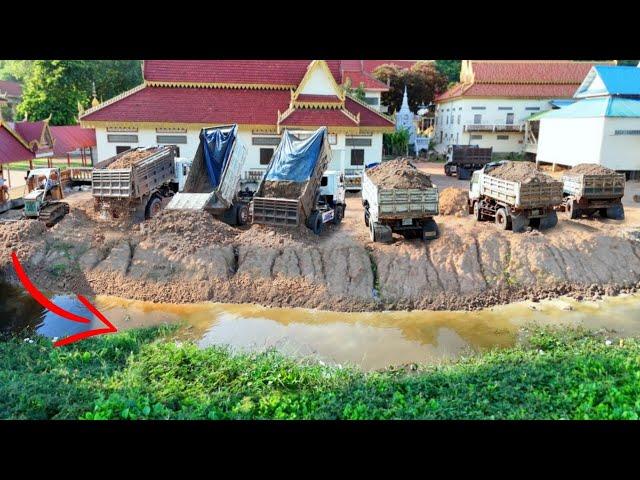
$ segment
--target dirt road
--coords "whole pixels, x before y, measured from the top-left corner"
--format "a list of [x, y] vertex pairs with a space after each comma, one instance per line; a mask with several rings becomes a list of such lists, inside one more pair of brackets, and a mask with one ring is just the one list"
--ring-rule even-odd
[[[631, 197], [640, 191], [640, 184], [629, 182], [625, 198], [626, 220], [565, 220], [561, 214], [558, 226], [548, 231], [517, 234], [498, 230], [491, 222], [476, 223], [470, 216], [437, 216], [441, 237], [426, 244], [394, 235], [394, 242], [388, 245], [371, 243], [363, 218], [360, 194], [349, 194], [345, 219], [339, 226], [330, 225], [318, 238], [305, 228], [290, 230], [272, 229], [256, 225], [236, 230], [199, 211], [193, 214], [166, 212], [154, 220], [136, 226], [97, 219], [94, 212], [90, 193], [73, 193], [67, 197], [72, 213], [48, 231], [35, 221], [0, 224], [0, 274], [15, 280], [10, 263], [10, 251], [15, 248], [39, 287], [58, 292], [111, 294], [141, 300], [180, 302], [213, 301], [239, 303], [246, 302], [275, 306], [319, 308], [345, 311], [407, 308], [452, 309], [472, 309], [522, 299], [537, 299], [565, 294], [587, 297], [633, 291], [640, 286], [640, 245], [632, 233], [640, 230], [640, 210]], [[419, 168], [432, 174], [432, 180], [441, 190], [450, 186], [466, 189], [468, 182], [442, 175], [442, 164], [419, 164]]]

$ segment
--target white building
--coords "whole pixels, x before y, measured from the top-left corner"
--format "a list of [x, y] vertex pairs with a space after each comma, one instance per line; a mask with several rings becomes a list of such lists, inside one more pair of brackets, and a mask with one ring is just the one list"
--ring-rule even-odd
[[632, 172], [640, 172], [640, 69], [633, 67], [596, 66], [592, 68], [575, 93], [576, 102], [564, 108], [546, 113], [540, 116], [537, 161], [556, 165], [571, 166], [581, 163], [599, 164], [619, 171]]
[[477, 145], [481, 147], [492, 147], [495, 153], [524, 152], [525, 120], [532, 115], [551, 109], [555, 101], [570, 98], [588, 71], [593, 66], [594, 62], [554, 61], [482, 61], [464, 60], [461, 67], [460, 82], [436, 98], [434, 141], [437, 151], [445, 151], [449, 145]]
[[157, 144], [177, 145], [181, 157], [192, 158], [198, 145], [200, 130], [205, 127], [235, 123], [239, 125], [239, 136], [248, 147], [247, 170], [264, 170], [280, 140], [280, 135], [284, 128], [301, 133], [326, 126], [329, 131], [334, 160], [330, 168], [361, 168], [370, 163], [380, 162], [382, 155], [382, 133], [394, 131], [394, 122], [371, 105], [348, 96], [338, 82], [342, 77], [340, 61], [277, 60], [173, 61], [152, 60], [143, 63], [144, 84], [86, 111], [80, 118], [82, 127], [95, 127], [98, 162], [129, 148]]

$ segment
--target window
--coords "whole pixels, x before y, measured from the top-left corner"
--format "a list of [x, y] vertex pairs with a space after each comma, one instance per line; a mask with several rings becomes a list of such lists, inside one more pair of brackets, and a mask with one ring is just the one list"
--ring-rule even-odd
[[498, 110], [511, 110], [514, 108], [510, 107], [498, 107]]
[[157, 135], [156, 138], [158, 144], [187, 144], [187, 139], [186, 135]]
[[513, 125], [514, 121], [514, 114], [512, 113], [507, 113], [506, 120], [506, 124], [509, 125]]
[[138, 143], [138, 135], [109, 135], [108, 133], [107, 137], [107, 141], [110, 143]]
[[260, 165], [267, 165], [269, 164], [274, 152], [274, 148], [260, 148]]
[[482, 115], [480, 114], [474, 114], [474, 124], [476, 124], [477, 125], [482, 123]]
[[345, 143], [346, 146], [370, 147], [372, 144], [372, 139], [368, 138], [346, 138]]
[[635, 136], [640, 135], [640, 130], [615, 130], [614, 135], [633, 135]]
[[131, 149], [133, 147], [127, 146], [116, 146], [116, 154], [119, 154]]
[[460, 124], [461, 119], [461, 115], [459, 114], [457, 118], [457, 124]]
[[482, 135], [471, 135], [470, 138], [472, 140], [480, 140], [482, 139]]
[[321, 186], [324, 187], [328, 185], [328, 177], [324, 176], [323, 176], [321, 180]]
[[526, 107], [525, 110], [530, 111], [539, 111], [540, 109], [540, 107]]
[[351, 165], [353, 166], [357, 166], [364, 165], [364, 149], [352, 149], [351, 152]]
[[280, 137], [252, 137], [252, 145], [260, 146], [261, 145], [265, 146], [266, 145], [271, 145], [275, 146], [279, 145], [280, 141]]
[[497, 140], [509, 140], [509, 136], [507, 135], [497, 135]]
[[486, 110], [486, 107], [477, 106], [475, 107], [471, 107], [472, 110]]
[[379, 104], [379, 101], [377, 97], [365, 97], [363, 101], [369, 105], [376, 106]]

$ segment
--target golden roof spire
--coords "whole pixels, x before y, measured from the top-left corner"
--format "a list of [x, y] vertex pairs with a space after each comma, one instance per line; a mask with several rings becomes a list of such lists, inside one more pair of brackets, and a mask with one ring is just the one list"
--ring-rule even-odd
[[95, 82], [92, 82], [92, 94], [93, 98], [91, 103], [92, 107], [97, 107], [100, 103], [97, 98], [95, 86]]

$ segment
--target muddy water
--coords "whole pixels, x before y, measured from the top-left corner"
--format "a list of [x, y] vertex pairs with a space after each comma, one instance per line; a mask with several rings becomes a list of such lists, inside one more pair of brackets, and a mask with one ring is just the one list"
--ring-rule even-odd
[[[257, 306], [207, 303], [186, 305], [158, 304], [100, 296], [95, 299], [98, 308], [120, 329], [182, 322], [185, 327], [178, 334], [178, 338], [195, 340], [201, 346], [228, 345], [237, 350], [260, 350], [274, 348], [288, 355], [319, 360], [327, 363], [354, 364], [367, 370], [408, 363], [437, 363], [487, 349], [505, 347], [516, 343], [522, 327], [532, 324], [549, 325], [581, 326], [592, 329], [610, 328], [620, 335], [640, 335], [640, 294], [608, 298], [595, 302], [579, 302], [569, 299], [560, 299], [533, 304], [529, 302], [512, 304], [474, 312], [432, 312], [428, 311], [359, 313], [343, 313], [294, 309], [270, 309]], [[48, 337], [62, 337], [99, 325], [95, 322], [89, 326], [72, 323], [41, 309], [17, 290], [0, 284], [0, 328], [17, 332], [26, 327]], [[56, 296], [53, 301], [81, 315], [90, 315], [74, 297]]]

